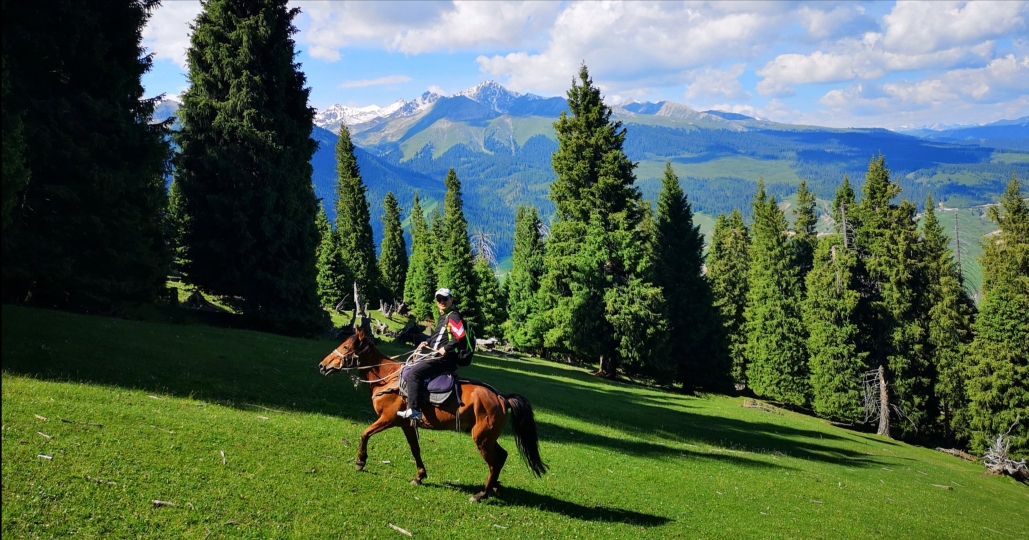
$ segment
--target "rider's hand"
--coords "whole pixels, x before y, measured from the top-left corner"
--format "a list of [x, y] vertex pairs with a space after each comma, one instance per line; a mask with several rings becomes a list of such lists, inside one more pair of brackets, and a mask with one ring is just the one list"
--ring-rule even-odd
[[444, 356], [446, 352], [444, 348], [441, 347], [441, 348], [435, 350], [435, 352], [441, 356]]
[[416, 350], [419, 350], [426, 347], [429, 344], [425, 341], [424, 341], [418, 345]]

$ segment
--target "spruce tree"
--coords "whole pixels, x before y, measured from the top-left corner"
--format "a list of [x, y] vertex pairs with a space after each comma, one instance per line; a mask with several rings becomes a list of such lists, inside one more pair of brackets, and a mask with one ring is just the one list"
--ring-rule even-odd
[[46, 2], [3, 2], [3, 297], [7, 300], [36, 302], [42, 304], [106, 309], [115, 301], [152, 299], [164, 291], [171, 255], [164, 240], [167, 195], [164, 177], [170, 155], [164, 124], [149, 124], [157, 99], [144, 99], [141, 78], [151, 67], [152, 59], [141, 46], [141, 32], [157, 1], [82, 2], [70, 0]]
[[269, 321], [284, 329], [308, 330], [327, 321], [325, 312], [319, 309], [315, 252], [320, 240], [316, 223], [318, 204], [311, 182], [311, 158], [317, 146], [311, 136], [314, 112], [309, 106], [306, 79], [295, 62], [294, 19], [300, 10], [287, 8], [285, 0], [210, 0], [196, 19], [187, 56], [190, 83], [177, 116], [181, 126], [174, 138], [181, 150], [176, 160], [175, 179], [180, 185], [190, 226], [185, 237], [191, 255], [185, 269], [189, 281], [208, 293], [241, 297], [245, 312]]
[[719, 345], [715, 341], [721, 338], [720, 322], [714, 309], [710, 285], [703, 275], [703, 254], [704, 242], [698, 226], [694, 225], [692, 208], [669, 162], [666, 162], [661, 191], [658, 196], [655, 242], [655, 283], [662, 288], [666, 302], [668, 331], [673, 338], [668, 343], [669, 356], [676, 369], [676, 380], [687, 388], [697, 386], [724, 388], [729, 380], [731, 367], [724, 355], [718, 355]]
[[[2, 229], [6, 230], [12, 219], [12, 215], [21, 190], [28, 184], [29, 172], [25, 165], [25, 152], [24, 125], [22, 119], [23, 112], [18, 108], [10, 104], [13, 96], [9, 97], [11, 89], [7, 65], [6, 51], [2, 58], [2, 99], [0, 103], [2, 107], [2, 153], [2, 209]], [[3, 50], [7, 51], [7, 34], [5, 30]], [[7, 0], [4, 0], [4, 12], [6, 13]]]
[[367, 200], [367, 189], [362, 179], [348, 128], [341, 123], [336, 149], [337, 168], [336, 203], [336, 231], [340, 240], [340, 254], [356, 285], [363, 302], [372, 302], [380, 297], [380, 274], [377, 262], [370, 218], [369, 204]]
[[909, 421], [897, 424], [905, 434], [927, 428], [935, 417], [934, 375], [929, 359], [924, 299], [925, 285], [925, 272], [915, 220], [915, 206], [906, 200], [897, 205], [891, 201], [900, 193], [900, 186], [892, 181], [884, 158], [881, 154], [870, 161], [861, 202], [855, 206], [856, 228], [855, 244], [863, 267], [862, 295], [869, 301], [862, 309], [862, 328], [867, 337], [870, 368], [885, 367], [887, 382], [891, 391], [891, 403], [903, 411]]
[[731, 366], [732, 379], [739, 385], [746, 385], [746, 344], [747, 340], [744, 315], [748, 290], [750, 233], [743, 220], [742, 213], [735, 208], [730, 215], [719, 214], [713, 231], [712, 242], [707, 255], [707, 278], [711, 286], [714, 306], [721, 324], [719, 343], [723, 346], [718, 353], [724, 358], [720, 362]]
[[859, 422], [863, 411], [861, 380], [866, 369], [865, 358], [868, 354], [860, 351], [860, 329], [856, 321], [860, 298], [855, 270], [857, 263], [856, 253], [844, 246], [841, 235], [835, 233], [820, 240], [813, 262], [813, 267], [806, 277], [806, 292], [803, 308], [803, 315], [808, 338], [809, 367], [812, 392], [812, 407], [819, 416], [845, 422]]
[[856, 214], [854, 214], [854, 206], [856, 202], [856, 195], [849, 181], [849, 177], [845, 174], [841, 186], [836, 190], [832, 205], [832, 217], [835, 224], [836, 232], [843, 234], [843, 221], [847, 220], [849, 233], [848, 242], [853, 239], [852, 236], [858, 222]]
[[323, 208], [320, 204], [316, 220], [316, 225], [320, 233], [320, 241], [316, 251], [317, 263], [317, 288], [320, 305], [326, 308], [333, 309], [345, 298], [352, 294], [352, 278], [342, 258], [340, 250], [340, 242], [338, 234], [332, 227]]
[[408, 266], [407, 248], [404, 238], [401, 220], [402, 209], [392, 192], [387, 192], [383, 204], [383, 236], [378, 267], [382, 273], [381, 281], [383, 286], [383, 292], [390, 301], [403, 299]]
[[166, 221], [167, 230], [166, 235], [169, 248], [173, 256], [173, 268], [180, 271], [186, 266], [189, 258], [189, 247], [185, 240], [189, 227], [189, 216], [185, 207], [185, 201], [178, 182], [172, 180], [169, 190], [168, 207]]
[[933, 199], [929, 196], [926, 203], [922, 226], [922, 246], [926, 267], [926, 303], [931, 363], [936, 374], [935, 393], [941, 415], [937, 422], [937, 431], [948, 440], [967, 438], [967, 415], [963, 414], [967, 406], [965, 383], [967, 372], [965, 358], [967, 345], [971, 338], [971, 321], [972, 303], [963, 290], [962, 280], [948, 246], [948, 239], [936, 217]]
[[444, 256], [444, 246], [448, 240], [447, 228], [443, 214], [440, 210], [438, 203], [430, 214], [428, 220], [429, 231], [428, 240], [428, 250], [430, 257], [431, 264], [436, 281], [433, 286], [433, 291], [438, 286], [442, 286], [440, 281]]
[[763, 180], [759, 180], [758, 191], [753, 205], [754, 239], [750, 249], [749, 287], [746, 311], [747, 344], [746, 355], [749, 362], [747, 373], [748, 384], [756, 394], [801, 407], [807, 402], [810, 391], [804, 329], [801, 313], [801, 296], [797, 265], [793, 259], [793, 250], [787, 240], [788, 224], [774, 197], [766, 197]]
[[611, 121], [611, 109], [604, 104], [599, 90], [594, 85], [584, 64], [567, 95], [570, 114], [563, 112], [554, 125], [558, 140], [558, 150], [553, 154], [552, 163], [556, 176], [550, 187], [550, 199], [555, 202], [556, 213], [545, 257], [546, 274], [541, 282], [542, 309], [547, 330], [543, 344], [582, 359], [599, 358], [601, 374], [615, 376], [621, 357], [634, 361], [649, 354], [665, 336], [659, 333], [646, 335], [647, 342], [634, 341], [628, 333], [639, 330], [626, 322], [643, 320], [664, 310], [659, 288], [653, 285], [646, 233], [640, 229], [643, 212], [640, 193], [635, 185], [634, 164], [623, 151], [626, 132], [619, 121]]
[[815, 227], [817, 223], [817, 215], [815, 211], [816, 201], [814, 193], [808, 190], [806, 181], [802, 180], [799, 186], [797, 194], [797, 205], [793, 212], [795, 217], [793, 230], [794, 234], [791, 240], [795, 251], [794, 256], [799, 269], [799, 276], [802, 281], [813, 266], [814, 252], [818, 243]]
[[492, 267], [486, 257], [480, 255], [475, 262], [474, 271], [478, 289], [478, 301], [482, 314], [481, 329], [476, 329], [476, 337], [503, 337], [503, 325], [506, 319], [507, 305], [506, 298], [502, 291], [501, 285]]
[[433, 294], [435, 290], [436, 281], [433, 270], [433, 263], [430, 252], [431, 240], [417, 192], [415, 193], [410, 216], [412, 244], [410, 261], [405, 282], [404, 299], [412, 314], [419, 320], [423, 321], [433, 319]]
[[536, 296], [540, 281], [544, 271], [543, 262], [544, 246], [541, 231], [542, 223], [537, 208], [530, 206], [519, 206], [515, 221], [514, 244], [512, 255], [512, 267], [505, 280], [508, 304], [508, 318], [505, 323], [504, 336], [514, 346], [521, 350], [532, 352], [539, 352], [543, 345], [543, 329], [536, 314], [537, 310]]
[[1029, 456], [1029, 334], [1029, 252], [1029, 208], [1022, 193], [1017, 177], [1013, 175], [997, 207], [990, 208], [989, 217], [999, 225], [999, 234], [988, 236], [984, 239], [982, 256], [983, 280], [980, 303], [975, 326], [975, 337], [970, 349], [971, 363], [967, 390], [969, 402], [968, 411], [972, 446], [975, 451], [982, 452], [990, 442], [1017, 422], [1011, 433], [1011, 452], [1016, 458]]
[[443, 225], [443, 238], [439, 240], [440, 263], [439, 286], [448, 288], [453, 292], [455, 304], [476, 335], [481, 335], [485, 322], [482, 313], [470, 241], [468, 235], [468, 224], [464, 215], [460, 180], [452, 168], [448, 172], [445, 182], [447, 189], [444, 202]]

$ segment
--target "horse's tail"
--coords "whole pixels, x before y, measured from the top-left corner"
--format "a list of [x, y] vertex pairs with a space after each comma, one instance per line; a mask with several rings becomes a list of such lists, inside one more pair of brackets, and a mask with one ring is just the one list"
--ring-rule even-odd
[[548, 467], [542, 460], [539, 453], [537, 430], [533, 410], [529, 402], [525, 397], [515, 394], [504, 396], [511, 411], [513, 431], [516, 445], [526, 465], [537, 478], [546, 472]]

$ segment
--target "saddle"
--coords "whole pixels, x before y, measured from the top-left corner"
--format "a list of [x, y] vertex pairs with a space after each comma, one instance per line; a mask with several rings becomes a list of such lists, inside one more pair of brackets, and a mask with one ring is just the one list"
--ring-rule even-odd
[[[459, 395], [459, 380], [454, 372], [450, 372], [428, 379], [426, 386], [428, 393], [428, 400], [430, 404], [437, 407], [444, 404], [453, 397], [458, 400], [458, 404], [461, 405]], [[405, 400], [408, 399], [407, 385], [404, 376], [404, 372], [408, 367], [404, 366], [400, 375], [399, 393]]]

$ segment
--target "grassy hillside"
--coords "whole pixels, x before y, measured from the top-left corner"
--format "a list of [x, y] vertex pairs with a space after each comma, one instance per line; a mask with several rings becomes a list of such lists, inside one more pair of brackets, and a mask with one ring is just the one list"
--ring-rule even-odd
[[[561, 538], [690, 537], [777, 538], [1008, 538], [1029, 536], [1029, 488], [1006, 478], [982, 475], [982, 467], [934, 451], [838, 428], [808, 416], [743, 408], [740, 399], [718, 396], [689, 397], [590, 377], [582, 369], [538, 361], [483, 357], [462, 373], [527, 396], [536, 408], [543, 456], [552, 471], [538, 481], [514, 458], [504, 471], [505, 497], [477, 505], [466, 501], [485, 479], [486, 470], [466, 434], [421, 431], [423, 451], [430, 477], [426, 486], [410, 486], [415, 469], [401, 432], [389, 431], [372, 438], [368, 472], [355, 472], [352, 465], [360, 432], [372, 419], [366, 388], [354, 389], [346, 377], [323, 378], [314, 366], [336, 343], [198, 326], [154, 324], [5, 306], [2, 311], [3, 361], [2, 530], [4, 537], [100, 536], [165, 538], [294, 537], [403, 538], [388, 525], [406, 528], [416, 538]], [[173, 502], [175, 506], [154, 507], [154, 500]], [[513, 450], [510, 435], [500, 442]]]

